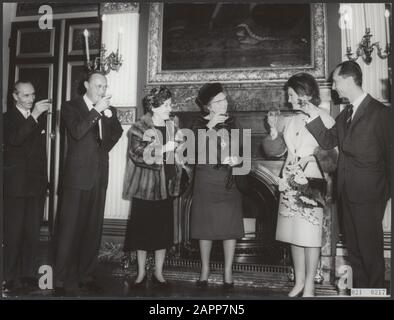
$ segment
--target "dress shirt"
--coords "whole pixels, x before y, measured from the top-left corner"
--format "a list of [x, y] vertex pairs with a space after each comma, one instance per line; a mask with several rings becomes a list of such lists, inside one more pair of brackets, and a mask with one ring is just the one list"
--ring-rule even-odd
[[[27, 119], [31, 114], [31, 113], [29, 109], [25, 109], [18, 106], [15, 107], [21, 112], [25, 119]], [[33, 116], [32, 116], [34, 120], [38, 123], [38, 120]]]
[[364, 92], [363, 91], [362, 95], [361, 95], [356, 99], [352, 102], [349, 102], [353, 105], [353, 109], [352, 120], [353, 120], [359, 106], [365, 98], [368, 95]]

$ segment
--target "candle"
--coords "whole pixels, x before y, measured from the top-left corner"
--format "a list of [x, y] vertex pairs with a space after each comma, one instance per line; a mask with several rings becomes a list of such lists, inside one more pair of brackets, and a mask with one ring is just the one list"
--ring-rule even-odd
[[366, 9], [366, 5], [364, 2], [363, 7], [364, 15], [365, 27], [367, 30], [368, 26], [367, 18]]
[[123, 29], [121, 28], [119, 28], [118, 33], [118, 46], [117, 48], [119, 53], [120, 53], [121, 47], [121, 38], [123, 33]]
[[87, 29], [85, 29], [83, 33], [85, 38], [85, 39], [86, 55], [88, 65], [90, 63], [89, 52], [88, 37], [89, 33]]
[[350, 38], [348, 25], [349, 17], [348, 13], [346, 12], [343, 17], [344, 22], [345, 34], [345, 41], [347, 49], [349, 46], [350, 48], [349, 38]]
[[390, 12], [387, 8], [385, 11], [385, 22], [386, 44], [389, 44], [390, 42], [390, 33], [389, 22]]

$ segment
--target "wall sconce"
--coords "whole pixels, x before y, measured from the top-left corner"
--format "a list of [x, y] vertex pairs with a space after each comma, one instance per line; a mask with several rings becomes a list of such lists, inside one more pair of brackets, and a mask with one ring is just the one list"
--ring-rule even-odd
[[107, 51], [103, 43], [99, 51], [99, 56], [92, 61], [90, 60], [89, 49], [89, 45], [88, 41], [89, 33], [86, 28], [83, 33], [85, 38], [86, 56], [86, 60], [85, 64], [89, 72], [96, 71], [100, 71], [104, 73], [104, 74], [108, 74], [111, 70], [118, 72], [121, 65], [122, 65], [123, 61], [122, 57], [119, 53], [120, 49], [120, 41], [122, 32], [123, 31], [119, 30], [118, 37], [118, 45], [116, 53], [112, 52], [107, 56], [105, 55]]
[[[348, 58], [348, 60], [354, 61], [358, 59], [358, 57], [362, 57], [362, 58], [368, 66], [372, 60], [372, 53], [376, 47], [377, 51], [377, 55], [382, 59], [386, 59], [391, 53], [391, 48], [389, 32], [389, 23], [390, 11], [386, 9], [385, 12], [385, 22], [386, 44], [384, 52], [377, 41], [372, 44], [371, 39], [372, 35], [369, 27], [366, 27], [364, 35], [356, 50], [355, 54], [353, 53], [350, 45], [349, 24], [350, 19], [349, 15], [346, 11], [343, 16], [343, 20], [345, 29], [346, 47], [346, 55]], [[366, 22], [366, 16], [365, 7], [363, 7], [364, 11], [365, 20]]]

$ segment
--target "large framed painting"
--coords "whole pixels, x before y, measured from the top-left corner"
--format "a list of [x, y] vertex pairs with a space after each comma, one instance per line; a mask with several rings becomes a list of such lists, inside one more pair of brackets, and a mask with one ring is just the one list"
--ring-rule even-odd
[[245, 82], [284, 81], [296, 72], [305, 71], [311, 73], [318, 79], [326, 78], [325, 4], [278, 4], [242, 3], [151, 3], [149, 21], [148, 60], [148, 84], [173, 83], [196, 83], [210, 81], [233, 82]]

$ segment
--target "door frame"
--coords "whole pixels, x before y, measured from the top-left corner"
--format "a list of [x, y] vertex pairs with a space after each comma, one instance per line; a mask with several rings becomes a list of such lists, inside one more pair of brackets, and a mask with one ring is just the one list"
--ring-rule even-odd
[[[48, 186], [43, 217], [43, 228], [40, 236], [49, 239], [54, 235], [56, 217], [60, 201], [59, 196], [61, 192], [62, 175], [61, 174], [64, 162], [65, 150], [65, 129], [61, 121], [61, 106], [64, 101], [69, 100], [70, 87], [71, 83], [69, 79], [71, 73], [68, 69], [70, 64], [77, 64], [85, 61], [85, 56], [84, 52], [79, 53], [69, 52], [69, 34], [70, 26], [79, 25], [99, 25], [99, 41], [101, 44], [101, 37], [102, 23], [98, 16], [94, 17], [90, 16], [81, 18], [57, 19], [53, 19], [53, 26], [54, 30], [51, 36], [50, 47], [47, 54], [22, 54], [17, 57], [17, 51], [20, 46], [20, 34], [19, 30], [35, 30], [39, 31], [38, 25], [38, 21], [15, 21], [11, 23], [11, 31], [9, 44], [10, 50], [10, 64], [8, 82], [8, 86], [7, 105], [12, 102], [12, 89], [21, 65], [25, 67], [40, 67], [46, 66], [50, 69], [48, 82], [51, 84], [47, 94], [50, 94], [53, 102], [52, 111], [48, 117], [47, 137], [48, 163]], [[90, 58], [94, 59], [99, 54], [92, 54]]]
[[60, 20], [53, 20], [53, 32], [50, 37], [50, 46], [47, 54], [18, 54], [20, 50], [21, 30], [28, 31], [39, 30], [37, 21], [11, 22], [11, 31], [9, 44], [10, 50], [10, 61], [7, 102], [8, 107], [12, 102], [12, 89], [15, 82], [19, 77], [19, 73], [22, 68], [31, 68], [48, 67], [49, 75], [48, 82], [49, 86], [48, 91], [48, 97], [52, 98], [53, 102], [52, 111], [48, 113], [47, 118], [48, 120], [46, 134], [47, 141], [48, 177], [48, 185], [46, 193], [45, 205], [43, 217], [44, 236], [50, 237], [51, 234], [54, 211], [54, 194], [55, 186], [54, 182], [55, 170], [55, 131], [58, 114], [54, 112], [55, 104], [58, 99], [58, 83], [60, 44], [61, 25]]

